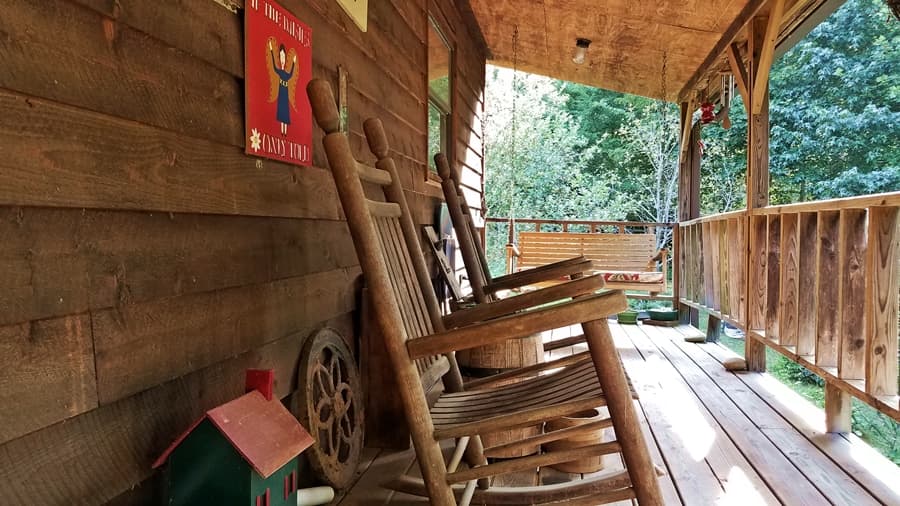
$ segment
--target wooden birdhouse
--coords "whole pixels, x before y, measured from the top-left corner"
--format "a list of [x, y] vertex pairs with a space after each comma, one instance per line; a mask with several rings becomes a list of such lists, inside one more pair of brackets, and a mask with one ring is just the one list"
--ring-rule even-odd
[[255, 506], [279, 506], [296, 503], [298, 484], [298, 456], [313, 443], [313, 439], [290, 412], [277, 400], [272, 400], [271, 392], [272, 376], [271, 371], [250, 371], [247, 376], [249, 393], [208, 411], [169, 446], [152, 466], [156, 468], [167, 462], [167, 505], [225, 504]]

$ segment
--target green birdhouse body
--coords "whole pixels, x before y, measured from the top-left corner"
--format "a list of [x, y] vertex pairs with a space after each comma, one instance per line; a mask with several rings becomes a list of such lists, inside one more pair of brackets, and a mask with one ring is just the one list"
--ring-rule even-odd
[[285, 506], [296, 503], [299, 475], [298, 458], [301, 452], [312, 444], [312, 439], [286, 408], [278, 401], [267, 400], [258, 392], [252, 392], [209, 411], [169, 447], [153, 466], [157, 467], [166, 461], [167, 505]]

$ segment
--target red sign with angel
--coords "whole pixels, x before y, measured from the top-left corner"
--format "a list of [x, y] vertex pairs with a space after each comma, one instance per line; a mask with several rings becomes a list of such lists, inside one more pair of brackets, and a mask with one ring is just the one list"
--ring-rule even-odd
[[267, 0], [247, 0], [245, 4], [245, 63], [246, 153], [299, 165], [312, 165], [312, 122], [310, 105], [304, 90], [311, 77], [312, 60], [311, 51], [311, 30], [277, 3]]

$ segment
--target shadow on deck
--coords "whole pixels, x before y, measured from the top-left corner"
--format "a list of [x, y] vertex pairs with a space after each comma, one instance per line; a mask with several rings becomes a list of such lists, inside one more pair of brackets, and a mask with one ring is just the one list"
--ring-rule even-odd
[[[784, 504], [841, 505], [900, 504], [900, 469], [853, 434], [841, 435], [825, 433], [823, 411], [766, 373], [727, 373], [720, 362], [734, 354], [718, 344], [688, 344], [679, 329], [610, 323], [621, 357], [640, 398], [638, 411], [656, 463], [668, 472], [661, 482], [667, 504], [703, 505], [720, 504]], [[367, 448], [356, 485], [332, 503], [342, 505], [427, 504], [427, 500], [385, 490], [379, 484], [402, 473], [418, 474], [413, 451], [391, 452]], [[505, 485], [530, 485], [568, 480], [570, 476], [548, 468], [533, 472], [502, 476]], [[571, 336], [572, 329], [561, 329], [545, 335], [545, 342]], [[569, 347], [549, 352], [554, 358], [582, 350]], [[607, 468], [622, 466], [617, 455], [608, 456]]]

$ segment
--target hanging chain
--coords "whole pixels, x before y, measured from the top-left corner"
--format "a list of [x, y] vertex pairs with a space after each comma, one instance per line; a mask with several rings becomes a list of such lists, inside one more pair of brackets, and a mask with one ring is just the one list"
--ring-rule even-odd
[[668, 125], [667, 110], [668, 112], [667, 99], [667, 76], [668, 54], [667, 50], [664, 50], [662, 58], [661, 81], [661, 93], [662, 117], [663, 125]]
[[512, 174], [509, 192], [509, 232], [510, 242], [514, 243], [516, 238], [515, 229], [516, 201], [515, 197], [516, 191], [516, 181], [518, 172], [517, 127], [518, 69], [518, 44], [519, 34], [518, 25], [514, 25], [513, 40], [513, 75], [512, 86], [513, 90], [511, 127], [512, 133], [512, 165], [511, 163]]

